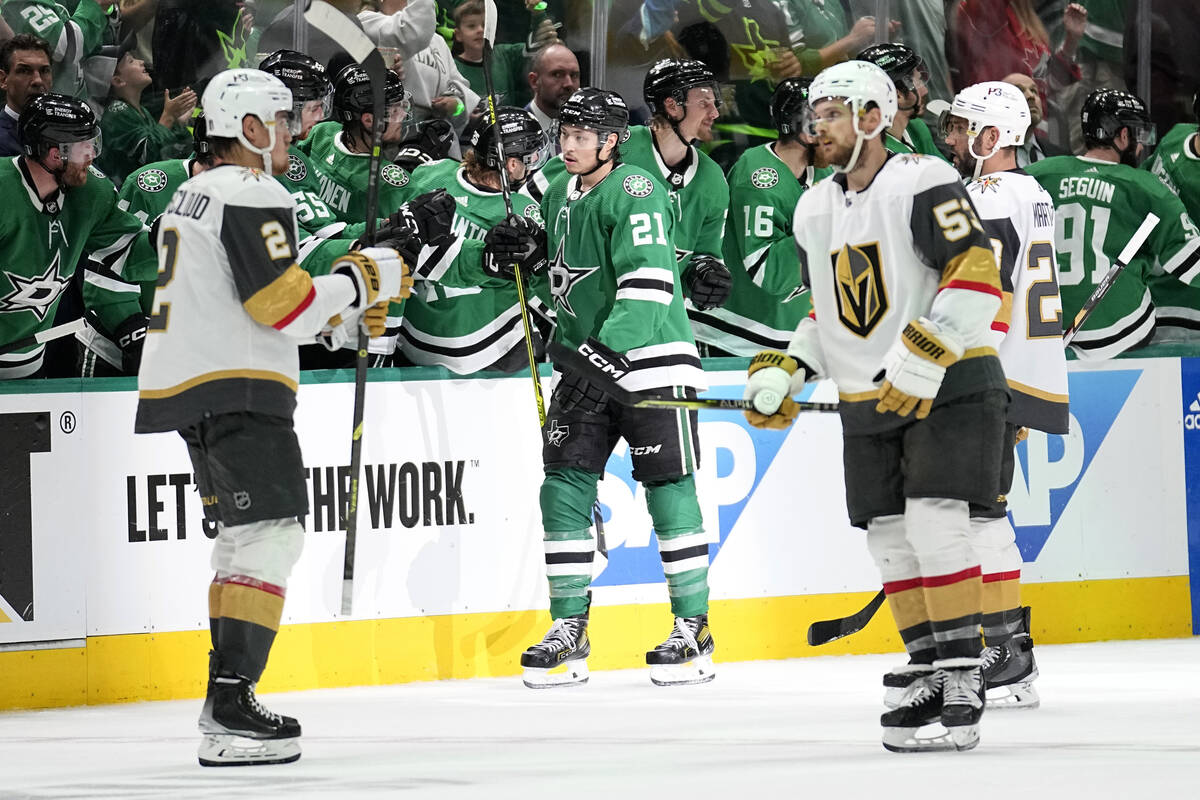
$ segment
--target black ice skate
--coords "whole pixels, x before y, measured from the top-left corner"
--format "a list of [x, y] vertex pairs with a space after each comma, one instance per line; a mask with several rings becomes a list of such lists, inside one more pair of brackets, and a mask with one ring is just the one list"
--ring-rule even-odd
[[906, 689], [918, 678], [933, 672], [933, 667], [928, 664], [909, 663], [893, 668], [883, 675], [882, 683], [885, 688], [884, 706], [892, 710], [900, 705]]
[[215, 676], [210, 679], [209, 690], [198, 724], [202, 737], [198, 755], [201, 766], [229, 766], [289, 763], [299, 759], [301, 728], [296, 719], [276, 714], [264, 708], [255, 696], [255, 684], [246, 679], [235, 676]]
[[975, 747], [979, 740], [979, 723], [983, 708], [982, 671], [978, 659], [948, 659], [935, 664], [935, 670], [914, 675], [895, 709], [884, 713], [881, 718], [883, 729], [883, 747], [894, 752], [918, 752], [968, 750]]
[[708, 623], [707, 613], [687, 618], [676, 617], [674, 629], [664, 642], [646, 654], [646, 659], [651, 668], [650, 676], [653, 683], [660, 686], [696, 684], [714, 680], [715, 674], [711, 657], [715, 647]]
[[1032, 683], [1039, 675], [1033, 651], [1034, 642], [1029, 634], [1029, 607], [1023, 607], [1022, 626], [1012, 639], [996, 647], [985, 647], [982, 656], [984, 675], [987, 688], [987, 708], [1036, 709], [1040, 704], [1040, 698]]
[[588, 623], [587, 616], [561, 618], [555, 621], [541, 642], [525, 650], [520, 659], [523, 670], [523, 682], [527, 687], [535, 689], [586, 684], [589, 677], [586, 660], [590, 653], [590, 643], [586, 631]]

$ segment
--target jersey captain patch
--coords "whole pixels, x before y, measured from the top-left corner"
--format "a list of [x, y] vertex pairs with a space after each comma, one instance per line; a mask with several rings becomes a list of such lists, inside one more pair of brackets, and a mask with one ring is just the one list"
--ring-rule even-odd
[[653, 190], [653, 183], [648, 177], [641, 175], [629, 175], [623, 180], [622, 187], [626, 193], [636, 198], [643, 198], [649, 196]]
[[878, 242], [858, 245], [847, 245], [830, 256], [835, 273], [836, 285], [835, 293], [839, 318], [845, 327], [862, 338], [868, 337], [885, 315], [889, 307]]
[[4, 270], [4, 275], [12, 285], [14, 291], [0, 297], [0, 312], [31, 311], [40, 322], [45, 320], [56, 299], [70, 283], [69, 278], [59, 277], [61, 254], [56, 252], [53, 260], [42, 275], [27, 277]]
[[288, 159], [288, 168], [286, 174], [287, 179], [294, 182], [299, 182], [304, 180], [307, 176], [307, 167], [303, 160], [298, 156], [294, 154], [289, 154]]
[[148, 169], [139, 174], [136, 180], [138, 188], [145, 192], [155, 193], [163, 191], [166, 188], [168, 180], [166, 173], [160, 169]]
[[390, 164], [384, 166], [381, 172], [382, 179], [389, 184], [398, 187], [403, 187], [409, 182], [409, 176], [398, 166]]
[[769, 167], [763, 167], [754, 171], [751, 176], [751, 182], [757, 189], [768, 189], [773, 187], [778, 184], [779, 180], [778, 172], [774, 169]]

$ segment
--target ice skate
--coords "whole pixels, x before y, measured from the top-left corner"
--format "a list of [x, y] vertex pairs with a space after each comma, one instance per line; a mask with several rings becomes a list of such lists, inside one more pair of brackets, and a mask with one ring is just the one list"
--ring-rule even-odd
[[586, 660], [590, 653], [590, 642], [587, 635], [588, 618], [583, 616], [561, 618], [555, 621], [541, 642], [526, 649], [519, 660], [523, 669], [523, 681], [526, 686], [535, 689], [587, 684], [589, 676]]
[[940, 721], [948, 731], [956, 749], [961, 751], [973, 749], [979, 742], [979, 727], [985, 704], [985, 685], [980, 659], [958, 658], [934, 663], [941, 678], [943, 693], [943, 703]]
[[894, 668], [883, 675], [882, 683], [885, 688], [884, 701], [885, 708], [893, 709], [900, 705], [906, 689], [918, 678], [933, 672], [933, 666], [926, 664], [909, 663]]
[[707, 621], [707, 613], [687, 618], [675, 617], [675, 626], [668, 638], [661, 644], [646, 654], [646, 659], [651, 668], [650, 672], [651, 682], [660, 686], [696, 684], [709, 682], [716, 676], [711, 657], [715, 647]]
[[244, 678], [216, 676], [210, 680], [210, 689], [198, 723], [202, 738], [198, 753], [201, 766], [231, 766], [288, 763], [298, 760], [301, 754], [299, 740], [301, 729], [296, 719], [273, 713], [262, 706], [255, 695], [255, 684]]
[[1029, 607], [1024, 607], [1021, 630], [1011, 639], [1001, 645], [985, 648], [982, 655], [984, 675], [987, 691], [987, 708], [1036, 709], [1040, 704], [1040, 697], [1032, 684], [1039, 674], [1033, 651], [1034, 642], [1029, 634]]
[[941, 714], [943, 702], [942, 677], [939, 672], [929, 671], [913, 678], [902, 694], [896, 707], [880, 716], [883, 729], [882, 743], [885, 749], [895, 753], [956, 750], [948, 732], [941, 724]]

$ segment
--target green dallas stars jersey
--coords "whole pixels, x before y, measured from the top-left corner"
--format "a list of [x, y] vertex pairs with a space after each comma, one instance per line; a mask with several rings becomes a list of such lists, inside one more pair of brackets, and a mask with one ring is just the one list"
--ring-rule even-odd
[[[1173, 127], [1159, 143], [1152, 158], [1143, 163], [1141, 168], [1151, 172], [1180, 199], [1193, 223], [1200, 219], [1200, 150], [1200, 138], [1195, 124], [1183, 123]], [[1192, 338], [1200, 328], [1200, 290], [1166, 277], [1155, 275], [1150, 280], [1151, 294], [1156, 307], [1156, 332], [1172, 338]]]
[[620, 384], [631, 391], [683, 386], [701, 389], [707, 386], [683, 303], [672, 235], [674, 214], [669, 196], [647, 172], [621, 163], [589, 191], [579, 192], [579, 177], [563, 174], [548, 186], [540, 207], [546, 223], [548, 251], [552, 256], [548, 273], [534, 282], [535, 291], [556, 307], [556, 339], [573, 349], [590, 336], [628, 357], [633, 368]]
[[[413, 174], [411, 186], [416, 194], [444, 187], [457, 202], [452, 228], [455, 238], [426, 253], [416, 271], [419, 280], [411, 298], [406, 302], [398, 346], [407, 360], [415, 364], [443, 366], [460, 375], [500, 367], [495, 363], [515, 348], [521, 349], [515, 367], [528, 366], [524, 354], [524, 335], [517, 290], [512, 282], [500, 287], [453, 288], [437, 283], [438, 278], [461, 271], [480, 272], [485, 232], [505, 218], [505, 202], [499, 190], [482, 189], [469, 182], [459, 162], [448, 159], [417, 168]], [[528, 196], [513, 194], [513, 211], [542, 223], [539, 207]]]
[[827, 169], [814, 171], [810, 166], [798, 181], [787, 166], [774, 152], [774, 145], [768, 144], [747, 150], [729, 171], [730, 209], [724, 237], [724, 257], [733, 279], [731, 294], [724, 307], [706, 312], [702, 320], [691, 314], [697, 339], [732, 354], [748, 356], [767, 349], [785, 351], [796, 327], [811, 308], [808, 292], [801, 287], [800, 265], [793, 238], [793, 216], [797, 201], [814, 180], [831, 172]]
[[[84, 306], [97, 312], [103, 325], [111, 331], [141, 309], [137, 281], [153, 280], [157, 273], [156, 258], [144, 235], [144, 226], [138, 218], [118, 207], [118, 196], [112, 183], [99, 171], [91, 168], [85, 185], [56, 192], [43, 203], [18, 158], [0, 159], [0, 182], [10, 203], [0, 218], [0, 344], [12, 342], [52, 327], [60, 298], [81, 262], [86, 270], [83, 283]], [[16, 353], [0, 355], [0, 378], [17, 378], [35, 373], [40, 366], [45, 345], [37, 345]]]
[[886, 131], [884, 135], [884, 143], [887, 150], [899, 154], [910, 154], [914, 153], [935, 156], [944, 161], [947, 160], [944, 154], [938, 149], [928, 126], [922, 119], [917, 118], [910, 121], [906, 127], [902, 139], [898, 139]]
[[[307, 155], [297, 145], [289, 147], [287, 172], [275, 177], [291, 195], [296, 204], [297, 212], [297, 219], [302, 235], [319, 233], [328, 226], [343, 221], [321, 198], [321, 185]], [[365, 220], [354, 220], [361, 223]]]
[[[343, 144], [341, 125], [333, 120], [316, 124], [299, 147], [309, 158], [309, 165], [319, 188], [317, 194], [336, 220], [352, 225], [365, 222], [366, 194], [370, 155], [350, 152]], [[381, 166], [379, 185], [379, 212], [381, 216], [389, 215], [405, 202], [415, 196], [410, 187], [410, 176], [404, 169], [394, 164], [386, 163]]]
[[[149, 226], [165, 211], [176, 189], [191, 176], [192, 158], [153, 162], [129, 174], [119, 191], [119, 208], [133, 214], [144, 224]], [[149, 314], [153, 306], [153, 298], [157, 276], [155, 275], [141, 284], [141, 304], [144, 311]]]
[[1064, 324], [1069, 324], [1108, 271], [1113, 261], [1150, 212], [1161, 219], [1149, 238], [1113, 284], [1103, 301], [1098, 304], [1071, 346], [1081, 358], [1109, 359], [1131, 348], [1147, 343], [1154, 332], [1155, 310], [1149, 286], [1155, 275], [1165, 274], [1189, 284], [1200, 283], [1200, 239], [1180, 200], [1149, 173], [1126, 165], [1078, 156], [1059, 156], [1045, 159], [1025, 167], [1051, 195], [1056, 209], [1056, 248]]

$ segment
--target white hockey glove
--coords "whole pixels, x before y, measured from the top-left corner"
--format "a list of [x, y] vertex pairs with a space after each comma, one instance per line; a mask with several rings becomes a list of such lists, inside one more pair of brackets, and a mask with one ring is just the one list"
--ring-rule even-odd
[[356, 311], [362, 311], [390, 298], [406, 299], [411, 293], [413, 281], [408, 268], [395, 249], [381, 247], [368, 247], [361, 250], [349, 252], [333, 261], [332, 273], [346, 275], [354, 281], [357, 291], [356, 301], [349, 307]]
[[790, 426], [799, 412], [799, 408], [790, 396], [798, 393], [813, 376], [812, 370], [792, 357], [777, 351], [763, 351], [755, 355], [749, 365], [744, 398], [753, 402], [754, 410], [744, 410], [745, 418], [752, 426], [763, 429], [785, 429]]
[[874, 379], [884, 381], [879, 390], [879, 401], [875, 410], [880, 413], [894, 412], [904, 418], [916, 410], [916, 419], [923, 419], [929, 414], [946, 372], [962, 355], [965, 349], [952, 332], [944, 329], [926, 318], [921, 317], [907, 324], [897, 341], [885, 355], [882, 368]]
[[346, 315], [335, 315], [318, 335], [318, 341], [330, 351], [337, 351], [347, 346], [355, 347], [357, 342], [357, 332], [359, 328], [365, 330], [369, 338], [377, 338], [385, 334], [389, 302], [384, 302], [368, 308], [362, 314], [347, 310]]

